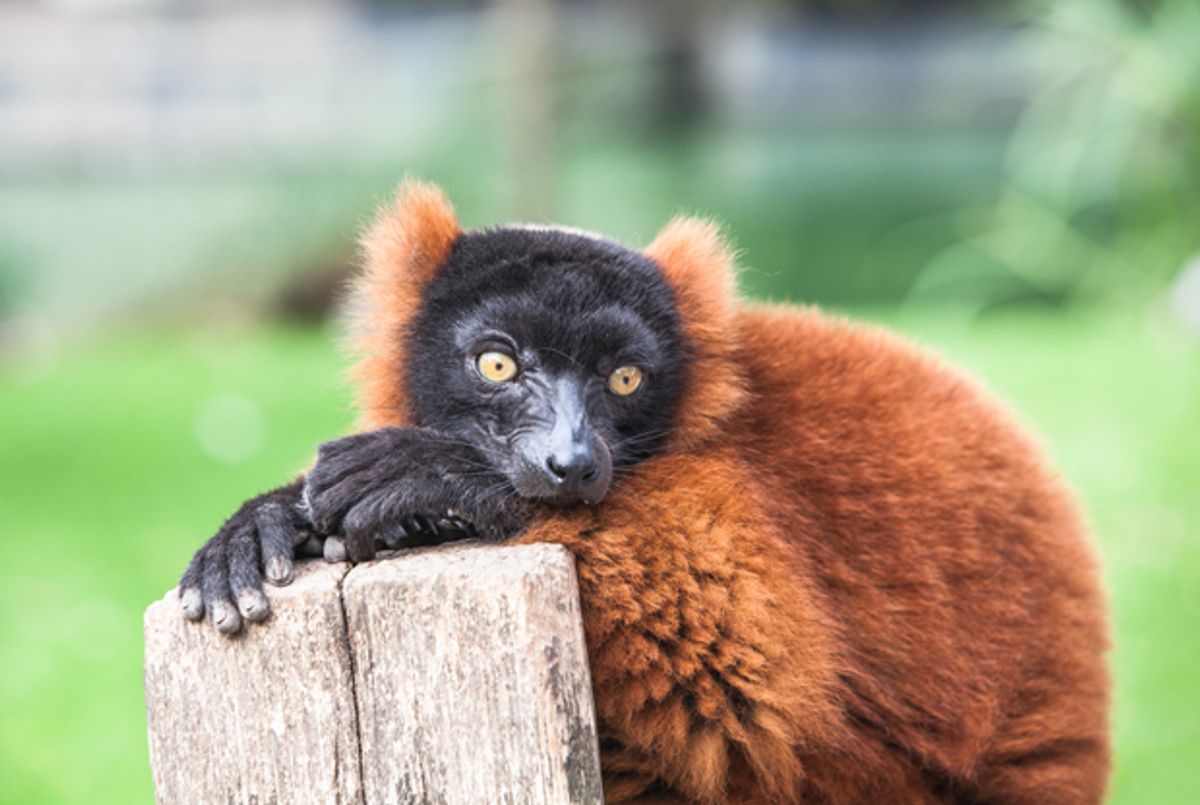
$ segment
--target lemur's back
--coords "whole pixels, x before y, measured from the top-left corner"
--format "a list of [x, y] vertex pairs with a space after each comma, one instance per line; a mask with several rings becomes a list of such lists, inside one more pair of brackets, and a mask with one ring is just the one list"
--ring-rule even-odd
[[786, 537], [807, 557], [821, 595], [842, 632], [845, 667], [837, 669], [853, 716], [864, 730], [881, 730], [911, 754], [964, 778], [978, 778], [990, 801], [1020, 800], [1034, 790], [1046, 801], [1095, 801], [1102, 795], [1108, 765], [1106, 635], [1098, 568], [1073, 496], [1042, 458], [1038, 447], [974, 382], [917, 347], [878, 329], [849, 324], [811, 310], [748, 308], [739, 318], [743, 362], [752, 387], [751, 410], [728, 435], [760, 473]]

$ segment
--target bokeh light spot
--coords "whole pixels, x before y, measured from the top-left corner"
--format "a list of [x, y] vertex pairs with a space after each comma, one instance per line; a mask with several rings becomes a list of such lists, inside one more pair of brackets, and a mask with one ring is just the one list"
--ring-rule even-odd
[[265, 444], [266, 430], [265, 420], [258, 405], [244, 396], [232, 393], [218, 393], [204, 401], [196, 417], [194, 430], [197, 441], [205, 453], [218, 461], [229, 464], [239, 464], [251, 459], [261, 452]]

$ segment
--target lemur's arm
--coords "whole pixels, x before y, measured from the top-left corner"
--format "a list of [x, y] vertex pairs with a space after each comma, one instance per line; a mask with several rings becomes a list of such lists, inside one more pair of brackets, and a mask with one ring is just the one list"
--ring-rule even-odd
[[[501, 540], [521, 532], [528, 520], [530, 508], [472, 446], [435, 430], [412, 428], [390, 428], [346, 437], [321, 445], [316, 464], [305, 477], [246, 502], [193, 557], [180, 582], [180, 600], [185, 616], [196, 621], [208, 613], [218, 631], [236, 633], [244, 619], [257, 623], [269, 615], [269, 605], [262, 591], [263, 578], [280, 586], [292, 578], [294, 554], [303, 553], [363, 562], [374, 557], [377, 542], [387, 547], [475, 536]], [[345, 552], [331, 551], [333, 535], [343, 536]]]
[[376, 539], [391, 547], [415, 530], [439, 532], [445, 528], [496, 540], [512, 537], [524, 530], [532, 511], [531, 505], [519, 497], [509, 481], [489, 464], [476, 448], [448, 434], [424, 428], [387, 428], [328, 442], [320, 447], [317, 463], [309, 473], [303, 492], [305, 509], [319, 534], [342, 534], [351, 561], [364, 561], [373, 557]]

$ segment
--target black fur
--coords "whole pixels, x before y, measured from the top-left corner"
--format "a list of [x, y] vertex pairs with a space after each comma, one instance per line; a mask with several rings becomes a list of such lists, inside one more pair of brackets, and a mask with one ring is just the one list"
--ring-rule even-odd
[[[538, 417], [520, 383], [493, 389], [481, 387], [472, 371], [464, 371], [464, 363], [496, 331], [514, 340], [522, 366], [536, 374], [565, 374], [586, 382], [587, 412], [592, 425], [609, 444], [616, 466], [626, 466], [656, 452], [669, 430], [681, 387], [684, 355], [679, 318], [672, 293], [655, 264], [638, 253], [610, 241], [559, 231], [503, 228], [462, 235], [453, 247], [449, 260], [427, 287], [421, 309], [411, 327], [407, 383], [414, 421], [511, 453], [530, 417]], [[636, 363], [646, 371], [645, 387], [628, 399], [604, 393], [607, 374], [625, 363]], [[480, 428], [490, 428], [493, 434], [480, 436]]]
[[[259, 621], [268, 613], [260, 569], [275, 584], [290, 581], [292, 546], [304, 546], [311, 530], [321, 538], [341, 535], [345, 543], [324, 542], [326, 558], [372, 559], [379, 544], [387, 547], [476, 535], [499, 540], [519, 534], [540, 505], [598, 501], [607, 489], [613, 467], [619, 471], [657, 452], [667, 437], [680, 393], [686, 351], [674, 298], [654, 262], [613, 242], [560, 231], [502, 228], [460, 235], [447, 261], [427, 287], [407, 339], [410, 359], [403, 378], [417, 427], [383, 429], [322, 444], [315, 467], [306, 479], [247, 502], [196, 555], [179, 585], [185, 614], [195, 620], [208, 610], [220, 631], [236, 632], [242, 617]], [[565, 449], [584, 456], [609, 475], [566, 491], [554, 467]], [[475, 367], [479, 353], [500, 349], [515, 358], [520, 370], [511, 382], [489, 383]], [[626, 398], [607, 391], [608, 374], [626, 364], [643, 371], [643, 386]]]
[[254, 621], [263, 620], [270, 612], [262, 592], [262, 573], [276, 585], [291, 582], [293, 549], [309, 537], [308, 522], [299, 509], [303, 484], [302, 479], [245, 502], [194, 556], [180, 581], [180, 599], [185, 617], [198, 621], [207, 611], [215, 627], [226, 633], [234, 633], [240, 628], [242, 617]]
[[342, 534], [350, 561], [365, 561], [374, 557], [376, 542], [395, 543], [413, 531], [428, 534], [441, 532], [440, 522], [457, 523], [466, 532], [470, 523], [481, 537], [492, 539], [511, 537], [523, 529], [532, 510], [528, 502], [513, 494], [506, 478], [491, 467], [474, 447], [441, 432], [423, 428], [388, 428], [328, 442], [320, 447], [317, 464], [307, 477], [305, 493], [309, 516], [318, 534]]

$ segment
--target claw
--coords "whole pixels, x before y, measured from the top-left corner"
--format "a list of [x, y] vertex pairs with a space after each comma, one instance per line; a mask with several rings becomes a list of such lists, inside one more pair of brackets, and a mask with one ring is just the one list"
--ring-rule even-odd
[[182, 610], [185, 617], [190, 620], [198, 620], [203, 617], [204, 611], [204, 607], [202, 595], [198, 588], [189, 588], [182, 591], [180, 595], [180, 601]]
[[227, 600], [217, 600], [212, 603], [210, 609], [214, 626], [221, 632], [225, 634], [233, 634], [241, 628], [241, 618], [237, 610]]
[[394, 523], [382, 531], [380, 537], [380, 541], [388, 548], [395, 548], [403, 542], [405, 538], [409, 536], [408, 532], [402, 523]]
[[473, 522], [463, 513], [453, 508], [446, 510], [441, 523], [438, 524], [444, 528], [448, 528], [457, 531], [472, 537], [478, 536], [478, 532]]
[[239, 593], [237, 599], [237, 606], [240, 613], [243, 617], [252, 622], [260, 622], [266, 618], [270, 611], [269, 604], [264, 594], [258, 590], [248, 589]]
[[265, 573], [267, 580], [276, 585], [281, 586], [289, 584], [293, 580], [294, 574], [294, 569], [292, 561], [284, 556], [276, 556], [268, 560], [265, 567]]

